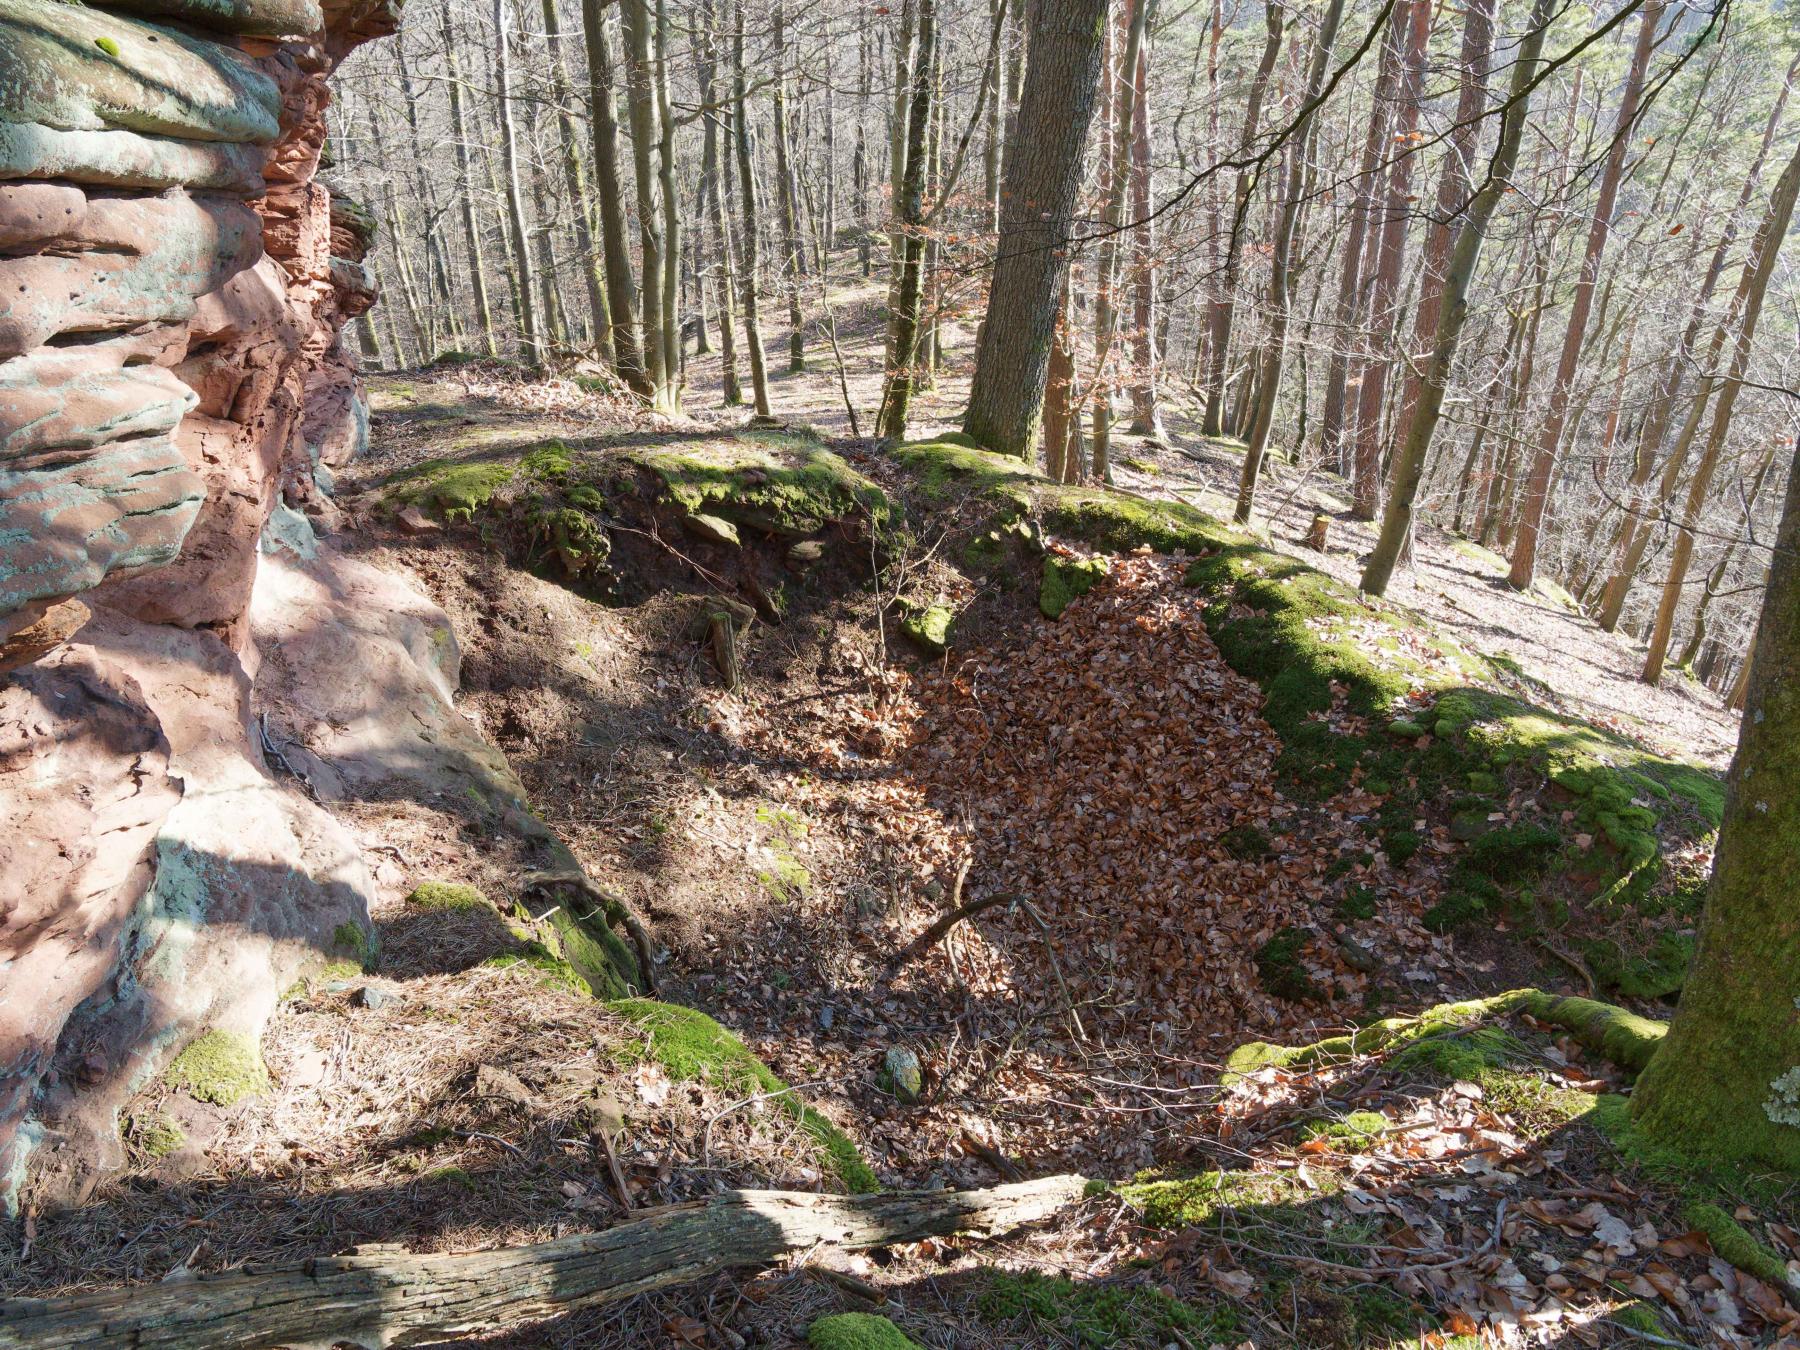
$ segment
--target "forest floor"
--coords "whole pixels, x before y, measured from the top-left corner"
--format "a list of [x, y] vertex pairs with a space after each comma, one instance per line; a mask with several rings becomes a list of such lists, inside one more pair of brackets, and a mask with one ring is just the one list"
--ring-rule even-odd
[[[1617, 1105], [1630, 1077], [1549, 1021], [1443, 1016], [1373, 1052], [1303, 1064], [1228, 1060], [1247, 1041], [1291, 1044], [1523, 985], [1613, 999], [1664, 1018], [1691, 933], [1734, 722], [1704, 690], [1637, 686], [1633, 651], [1545, 596], [1513, 596], [1482, 559], [1428, 533], [1392, 607], [1334, 598], [1284, 617], [1273, 597], [1317, 584], [1152, 497], [1218, 511], [1229, 452], [1176, 430], [1167, 445], [1119, 445], [1121, 498], [1037, 496], [1024, 516], [995, 527], [1006, 472], [950, 444], [899, 457], [837, 435], [827, 444], [909, 515], [879, 548], [870, 507], [815, 531], [823, 552], [740, 525], [743, 541], [615, 528], [604, 582], [567, 540], [547, 548], [539, 493], [628, 479], [645, 453], [715, 466], [747, 452], [812, 465], [819, 443], [792, 429], [745, 430], [742, 412], [650, 419], [576, 387], [479, 364], [376, 377], [373, 453], [341, 479], [339, 547], [415, 583], [449, 614], [462, 652], [459, 710], [510, 762], [538, 815], [651, 927], [660, 1003], [595, 999], [558, 952], [491, 828], [432, 802], [380, 801], [349, 812], [382, 886], [380, 966], [328, 970], [290, 993], [264, 1043], [274, 1090], [244, 1101], [196, 1175], [162, 1171], [146, 1102], [131, 1172], [77, 1214], [40, 1221], [27, 1251], [0, 1259], [4, 1287], [33, 1294], [402, 1241], [420, 1251], [537, 1240], [731, 1186], [957, 1188], [1070, 1170], [1111, 1183], [1055, 1223], [999, 1240], [929, 1242], [858, 1258], [831, 1253], [569, 1316], [483, 1345], [795, 1345], [821, 1313], [878, 1309], [922, 1346], [1800, 1345], [1800, 1200], [1771, 1178], [1691, 1179], [1630, 1152]], [[1334, 488], [1275, 473], [1273, 546], [1352, 583], [1363, 529], [1338, 518], [1324, 558], [1292, 545]], [[776, 420], [839, 430], [836, 374], [821, 344], [812, 374], [775, 382]], [[837, 302], [852, 395], [867, 410], [880, 374], [868, 293]], [[731, 586], [760, 612], [742, 635], [735, 688], [692, 620]], [[947, 653], [902, 637], [898, 621], [938, 604], [957, 613]], [[1052, 621], [1037, 573], [1096, 582]], [[908, 945], [960, 901], [992, 900], [923, 952]], [[960, 390], [947, 382], [920, 405], [925, 430], [948, 428]], [[1321, 704], [1294, 704], [1284, 678], [1320, 672]], [[894, 1083], [893, 1051], [917, 1056], [916, 1093]], [[1306, 761], [1319, 734], [1361, 758]], [[575, 468], [524, 468], [548, 442]], [[1221, 558], [1237, 568], [1222, 584], [1194, 577]]]

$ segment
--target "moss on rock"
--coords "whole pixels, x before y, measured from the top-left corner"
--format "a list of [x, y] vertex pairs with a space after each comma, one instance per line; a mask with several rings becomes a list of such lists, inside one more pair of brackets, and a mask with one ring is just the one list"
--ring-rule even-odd
[[122, 1123], [121, 1136], [131, 1155], [143, 1163], [153, 1163], [171, 1155], [187, 1143], [187, 1135], [177, 1121], [162, 1111], [150, 1111], [142, 1114], [134, 1113], [125, 1117]]
[[1073, 600], [1085, 594], [1110, 573], [1110, 560], [1104, 557], [1075, 559], [1052, 556], [1045, 558], [1039, 596], [1039, 609], [1047, 618], [1058, 619]]
[[947, 605], [939, 603], [926, 606], [908, 606], [903, 611], [900, 623], [901, 632], [923, 650], [931, 655], [940, 655], [949, 648], [951, 631], [955, 618], [955, 611]]
[[611, 1002], [606, 1006], [643, 1029], [649, 1038], [648, 1054], [676, 1081], [705, 1080], [731, 1093], [767, 1093], [774, 1105], [790, 1116], [813, 1139], [825, 1161], [850, 1193], [869, 1193], [880, 1189], [879, 1181], [853, 1141], [831, 1121], [805, 1103], [735, 1035], [702, 1012], [687, 1007], [634, 997]]
[[791, 432], [743, 432], [736, 440], [706, 443], [686, 452], [645, 451], [635, 457], [659, 478], [668, 497], [690, 516], [710, 514], [738, 525], [789, 537], [811, 535], [837, 522], [865, 517], [879, 534], [898, 523], [899, 513], [882, 489], [821, 445], [816, 436]]
[[221, 1106], [230, 1106], [245, 1098], [267, 1091], [270, 1081], [256, 1042], [248, 1037], [216, 1029], [205, 1033], [190, 1043], [169, 1065], [162, 1076], [165, 1084], [172, 1089], [185, 1092], [197, 1100]]

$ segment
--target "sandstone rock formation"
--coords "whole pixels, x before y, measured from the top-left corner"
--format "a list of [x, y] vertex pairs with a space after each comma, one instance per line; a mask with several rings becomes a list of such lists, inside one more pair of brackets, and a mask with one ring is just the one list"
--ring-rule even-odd
[[369, 873], [351, 837], [297, 782], [271, 765], [256, 712], [251, 604], [270, 515], [299, 510], [329, 529], [328, 468], [357, 453], [367, 425], [357, 373], [339, 332], [375, 298], [365, 269], [369, 219], [317, 182], [329, 72], [355, 44], [394, 30], [398, 0], [121, 0], [0, 0], [0, 681], [0, 1074], [0, 1202], [77, 1200], [119, 1155], [117, 1108], [201, 1033], [222, 1032], [252, 1046], [281, 989], [307, 961], [369, 954]]

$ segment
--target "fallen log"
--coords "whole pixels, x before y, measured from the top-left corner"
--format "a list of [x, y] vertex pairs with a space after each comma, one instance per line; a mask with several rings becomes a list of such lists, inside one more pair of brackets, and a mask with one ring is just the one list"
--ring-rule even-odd
[[0, 1302], [0, 1350], [45, 1350], [49, 1347], [164, 1347], [194, 1350], [260, 1347], [406, 1346], [537, 1320], [708, 1276], [733, 1266], [759, 1265], [823, 1244], [863, 1249], [962, 1233], [993, 1234], [1048, 1217], [1083, 1194], [1084, 1178], [1066, 1175], [988, 1189], [844, 1196], [782, 1191], [739, 1191], [652, 1211], [611, 1229], [528, 1245], [462, 1253], [413, 1254], [388, 1246], [287, 1265], [256, 1266], [158, 1284], [100, 1291], [47, 1300], [17, 1299]]

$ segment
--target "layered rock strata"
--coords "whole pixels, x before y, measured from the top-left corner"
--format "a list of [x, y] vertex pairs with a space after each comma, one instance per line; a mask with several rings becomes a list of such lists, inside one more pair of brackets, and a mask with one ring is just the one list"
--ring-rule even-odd
[[367, 219], [317, 181], [331, 71], [355, 44], [394, 30], [398, 0], [110, 0], [105, 5], [0, 0], [0, 642], [0, 1075], [0, 1203], [77, 1201], [120, 1155], [118, 1108], [201, 1034], [252, 1048], [279, 991], [307, 961], [368, 954], [370, 876], [349, 834], [290, 778], [273, 770], [255, 710], [251, 601], [270, 515], [294, 509], [330, 528], [329, 467], [357, 453], [367, 426], [360, 384], [340, 331], [375, 298], [366, 269]]

